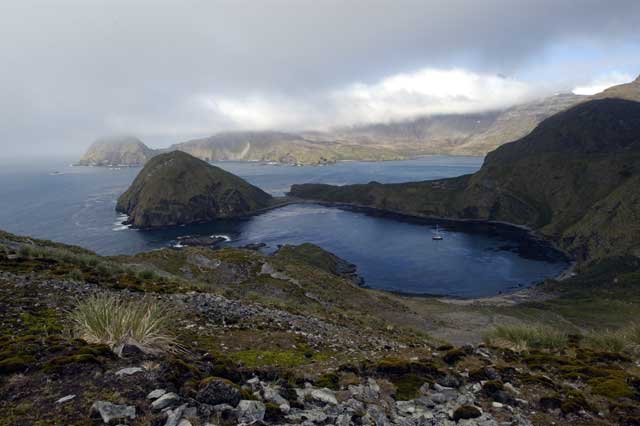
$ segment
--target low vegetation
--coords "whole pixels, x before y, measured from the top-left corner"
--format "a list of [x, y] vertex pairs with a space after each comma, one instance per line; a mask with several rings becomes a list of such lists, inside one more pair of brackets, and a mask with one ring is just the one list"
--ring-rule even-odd
[[175, 352], [180, 348], [171, 332], [172, 313], [168, 307], [149, 298], [145, 298], [137, 300], [128, 300], [109, 294], [94, 295], [79, 303], [75, 310], [71, 314], [73, 332], [75, 336], [88, 342], [108, 345], [116, 354], [120, 355], [125, 345], [134, 345], [144, 352], [154, 353], [161, 352]]
[[498, 346], [503, 345], [511, 346], [516, 350], [539, 349], [558, 349], [567, 345], [568, 337], [566, 333], [548, 326], [537, 324], [532, 325], [526, 324], [520, 325], [502, 325], [498, 326], [493, 330], [487, 333], [485, 337], [487, 342]]
[[591, 330], [585, 333], [570, 334], [566, 332], [546, 325], [538, 324], [501, 325], [486, 333], [485, 340], [488, 344], [506, 347], [519, 351], [526, 351], [530, 349], [558, 350], [573, 346], [614, 353], [629, 351], [636, 351], [640, 345], [640, 325], [634, 323], [616, 330], [609, 329], [599, 330]]

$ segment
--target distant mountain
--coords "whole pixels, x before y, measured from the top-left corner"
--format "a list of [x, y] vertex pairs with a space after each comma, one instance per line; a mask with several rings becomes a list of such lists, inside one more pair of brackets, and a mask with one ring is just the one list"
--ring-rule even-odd
[[181, 151], [174, 151], [169, 153], [161, 154], [150, 160], [140, 172], [128, 190], [120, 196], [117, 202], [116, 210], [129, 215], [129, 223], [138, 228], [154, 228], [208, 222], [218, 218], [228, 218], [246, 215], [268, 206], [272, 199], [270, 195], [232, 174]]
[[600, 93], [592, 96], [584, 96], [567, 93], [551, 96], [511, 107], [504, 110], [477, 114], [451, 114], [422, 117], [412, 120], [387, 124], [376, 124], [333, 132], [333, 137], [342, 141], [370, 146], [383, 146], [405, 156], [431, 154], [468, 155], [484, 155], [504, 144], [524, 137], [545, 119], [580, 103], [594, 99], [615, 98], [640, 101], [640, 76], [633, 82], [611, 87]]
[[83, 157], [78, 161], [77, 165], [88, 166], [137, 166], [142, 165], [155, 155], [157, 152], [149, 148], [141, 141], [137, 138], [130, 136], [115, 137], [99, 139], [93, 143]]
[[503, 221], [529, 227], [554, 240], [581, 260], [624, 254], [640, 254], [640, 129], [640, 103], [621, 99], [603, 99], [584, 102], [546, 119], [528, 135], [515, 142], [503, 145], [488, 155], [482, 167], [477, 173], [452, 179], [385, 185], [374, 183], [363, 185], [336, 186], [307, 184], [292, 186], [291, 195], [306, 199], [362, 205], [422, 216]]
[[[324, 164], [344, 160], [374, 161], [404, 159], [421, 155], [443, 154], [450, 155], [484, 155], [504, 144], [524, 137], [546, 118], [580, 103], [594, 99], [615, 98], [640, 101], [640, 77], [633, 82], [612, 87], [599, 94], [590, 97], [571, 94], [561, 94], [514, 106], [504, 110], [473, 114], [447, 114], [427, 116], [405, 121], [341, 128], [326, 132], [297, 132], [261, 131], [223, 132], [209, 137], [178, 143], [163, 151], [180, 150], [207, 161], [228, 160], [261, 161], [291, 164]], [[102, 140], [95, 142], [79, 163], [83, 165], [135, 165], [142, 164], [160, 151], [151, 150], [135, 138], [123, 138], [123, 140]]]
[[383, 124], [382, 123], [339, 129], [331, 132], [331, 137], [344, 143], [355, 144], [370, 147], [381, 146], [406, 156], [449, 153], [465, 141], [472, 135], [485, 132], [491, 128], [499, 117], [499, 111], [475, 114], [448, 114], [420, 117], [413, 120], [394, 122]]
[[405, 158], [397, 154], [393, 150], [381, 147], [368, 147], [346, 144], [337, 141], [329, 135], [322, 133], [299, 134], [270, 131], [255, 131], [253, 132], [225, 132], [216, 134], [210, 137], [189, 141], [171, 146], [169, 150], [180, 150], [209, 161], [222, 160], [267, 161], [292, 164], [320, 164], [352, 159], [376, 161]]
[[456, 146], [448, 153], [456, 155], [484, 155], [505, 143], [517, 140], [525, 136], [530, 132], [541, 122], [548, 117], [565, 110], [585, 100], [584, 96], [569, 94], [560, 94], [509, 108], [499, 113], [496, 119], [489, 128], [481, 132], [472, 134], [461, 144]]

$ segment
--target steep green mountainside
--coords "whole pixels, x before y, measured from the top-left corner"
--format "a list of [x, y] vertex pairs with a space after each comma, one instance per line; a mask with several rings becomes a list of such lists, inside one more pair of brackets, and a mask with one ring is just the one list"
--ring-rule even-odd
[[531, 133], [518, 141], [502, 146], [488, 155], [481, 170], [473, 175], [435, 181], [388, 185], [374, 183], [339, 187], [324, 185], [293, 185], [291, 195], [302, 198], [356, 204], [418, 215], [502, 221], [528, 226], [557, 241], [580, 259], [596, 258], [635, 251], [640, 245], [640, 230], [637, 225], [638, 205], [636, 192], [640, 167], [640, 103], [615, 99], [605, 99], [583, 103], [544, 121]]
[[83, 157], [78, 161], [77, 165], [86, 166], [138, 166], [144, 164], [158, 152], [148, 148], [142, 141], [134, 137], [126, 136], [124, 137], [117, 137], [100, 139], [93, 143]]
[[246, 215], [269, 206], [272, 198], [269, 194], [230, 173], [180, 151], [174, 151], [169, 153], [158, 155], [146, 164], [127, 191], [119, 197], [116, 210], [129, 215], [129, 221], [134, 227], [147, 228], [169, 226], [210, 221], [214, 219]]

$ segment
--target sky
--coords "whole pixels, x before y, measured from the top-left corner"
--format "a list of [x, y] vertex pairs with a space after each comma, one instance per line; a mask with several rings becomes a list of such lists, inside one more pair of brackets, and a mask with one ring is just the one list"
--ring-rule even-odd
[[421, 115], [475, 112], [499, 109], [559, 92], [593, 93], [615, 84], [632, 81], [640, 72], [640, 0], [257, 0], [0, 0], [0, 156], [79, 155], [97, 138], [117, 134], [132, 134], [154, 148], [227, 130], [326, 130], [334, 127], [412, 119]]

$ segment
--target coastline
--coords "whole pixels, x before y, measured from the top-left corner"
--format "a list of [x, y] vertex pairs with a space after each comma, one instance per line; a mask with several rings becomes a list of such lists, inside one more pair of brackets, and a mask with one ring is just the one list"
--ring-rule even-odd
[[[389, 218], [393, 220], [424, 221], [432, 221], [435, 223], [455, 225], [473, 224], [482, 225], [490, 225], [508, 228], [518, 231], [524, 232], [529, 239], [536, 242], [541, 242], [557, 253], [562, 255], [564, 259], [568, 262], [568, 267], [552, 278], [559, 281], [566, 280], [572, 276], [577, 265], [575, 258], [567, 251], [560, 247], [557, 242], [536, 231], [532, 228], [525, 225], [520, 225], [504, 221], [442, 217], [430, 215], [423, 215], [415, 213], [410, 213], [351, 203], [321, 201], [321, 200], [300, 199], [295, 197], [285, 196], [286, 201], [277, 207], [282, 207], [293, 204], [314, 204], [368, 214], [372, 214]], [[428, 297], [433, 298], [444, 297], [441, 295], [414, 295], [397, 292], [400, 295], [414, 297]], [[528, 290], [535, 287], [535, 284], [527, 288], [508, 294], [513, 294]], [[487, 296], [475, 299], [497, 297], [495, 296]], [[461, 298], [464, 300], [472, 300], [468, 299]]]
[[[313, 204], [365, 214], [371, 214], [389, 219], [423, 223], [428, 222], [438, 223], [453, 226], [475, 225], [484, 226], [494, 226], [520, 233], [526, 238], [534, 242], [542, 244], [545, 249], [560, 255], [569, 264], [566, 268], [550, 279], [561, 281], [571, 277], [576, 266], [576, 261], [569, 253], [559, 247], [555, 242], [527, 226], [503, 221], [492, 221], [488, 220], [452, 218], [415, 214], [350, 203], [332, 202], [304, 199], [289, 196], [273, 197], [272, 203], [268, 206], [245, 215], [231, 218], [220, 218], [214, 220], [239, 220], [246, 219], [263, 214], [270, 211], [292, 205], [306, 205]], [[379, 289], [362, 286], [362, 288], [373, 291], [379, 291], [399, 297], [414, 299], [427, 299], [436, 300], [446, 303], [467, 305], [476, 303], [494, 305], [514, 304], [525, 301], [539, 300], [550, 297], [548, 293], [544, 296], [536, 289], [540, 283], [535, 283], [527, 287], [511, 292], [494, 295], [468, 298], [451, 296], [439, 294], [416, 294], [397, 291]], [[172, 225], [164, 227], [143, 228], [129, 227], [133, 230], [156, 230], [172, 228], [179, 225]], [[213, 222], [212, 221], [186, 224], [191, 225]]]

